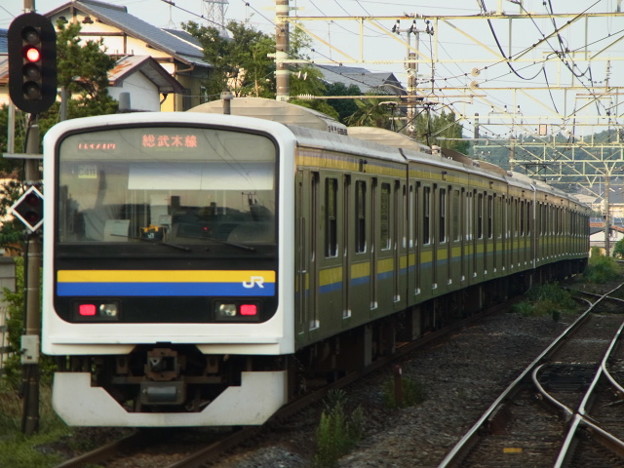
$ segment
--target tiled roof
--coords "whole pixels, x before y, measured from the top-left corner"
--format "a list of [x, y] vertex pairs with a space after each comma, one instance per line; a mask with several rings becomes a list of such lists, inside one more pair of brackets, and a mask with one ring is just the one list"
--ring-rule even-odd
[[374, 92], [385, 94], [405, 94], [405, 91], [392, 72], [373, 72], [361, 67], [337, 66], [330, 66], [324, 65], [318, 67], [322, 74], [325, 81], [331, 83], [342, 83], [347, 86], [354, 85], [358, 87], [363, 93]]
[[113, 5], [94, 0], [78, 0], [63, 5], [47, 13], [46, 16], [52, 16], [66, 9], [70, 6], [84, 13], [97, 17], [100, 21], [120, 29], [129, 35], [142, 40], [156, 48], [166, 52], [184, 62], [208, 67], [212, 66], [204, 61], [201, 47], [194, 45], [188, 41], [148, 23], [141, 19], [128, 13], [127, 7]]

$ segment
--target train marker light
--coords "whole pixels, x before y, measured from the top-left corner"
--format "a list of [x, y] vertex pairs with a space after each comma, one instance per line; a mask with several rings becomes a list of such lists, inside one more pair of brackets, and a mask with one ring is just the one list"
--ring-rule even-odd
[[258, 309], [257, 305], [255, 304], [242, 304], [240, 307], [240, 314], [243, 316], [253, 316], [257, 315]]
[[97, 311], [96, 308], [95, 304], [80, 304], [78, 308], [78, 312], [80, 316], [95, 316]]
[[9, 80], [9, 94], [14, 104], [23, 111], [31, 113], [38, 113], [46, 111], [56, 100], [57, 90], [56, 33], [54, 27], [49, 19], [44, 16], [31, 12], [16, 17], [11, 23], [7, 34], [8, 42]]
[[36, 187], [32, 186], [10, 207], [12, 214], [22, 221], [26, 226], [29, 229], [34, 233], [43, 223], [43, 208], [44, 200], [43, 196]]

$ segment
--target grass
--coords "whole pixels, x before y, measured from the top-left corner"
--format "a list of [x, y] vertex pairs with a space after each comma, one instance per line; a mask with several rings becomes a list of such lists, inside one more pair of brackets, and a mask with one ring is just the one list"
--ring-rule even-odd
[[349, 452], [359, 441], [362, 435], [362, 429], [364, 416], [362, 410], [358, 407], [348, 415], [346, 411], [347, 398], [345, 392], [340, 389], [329, 392], [324, 410], [321, 415], [320, 422], [316, 432], [316, 452], [312, 466], [320, 468], [329, 468], [337, 466], [338, 459], [343, 455]]
[[599, 249], [595, 248], [592, 248], [592, 252], [587, 266], [583, 274], [584, 278], [588, 282], [603, 284], [618, 279], [622, 274], [621, 269], [615, 259], [601, 254]]
[[22, 402], [15, 390], [6, 384], [0, 378], [0, 467], [23, 468], [46, 468], [54, 466], [62, 461], [62, 456], [44, 448], [55, 443], [60, 439], [68, 438], [72, 430], [66, 426], [54, 413], [51, 407], [50, 386], [42, 386], [41, 390], [40, 419], [40, 428], [39, 432], [31, 436], [24, 435], [21, 430], [21, 424]]
[[397, 401], [395, 385], [397, 379], [393, 378], [387, 382], [384, 393], [386, 404], [392, 408], [402, 408], [416, 405], [425, 401], [427, 397], [426, 388], [421, 382], [414, 380], [408, 377], [402, 376], [400, 380], [400, 383], [402, 387], [402, 401]]
[[547, 283], [533, 287], [527, 292], [525, 300], [513, 305], [513, 311], [524, 316], [532, 316], [537, 317], [551, 315], [554, 321], [558, 321], [563, 313], [574, 310], [576, 305], [570, 292], [562, 288], [556, 283]]

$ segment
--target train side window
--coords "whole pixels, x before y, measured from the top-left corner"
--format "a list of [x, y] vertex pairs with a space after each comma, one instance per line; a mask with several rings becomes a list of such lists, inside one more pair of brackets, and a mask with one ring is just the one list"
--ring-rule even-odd
[[381, 250], [388, 250], [391, 246], [391, 227], [390, 223], [391, 211], [391, 185], [387, 183], [381, 183], [380, 204], [380, 246]]
[[443, 188], [439, 190], [439, 236], [438, 238], [440, 243], [446, 242], [446, 231], [447, 209], [447, 203], [446, 190]]
[[484, 208], [483, 205], [484, 198], [482, 193], [479, 193], [477, 199], [477, 239], [483, 239], [483, 222], [484, 218], [483, 213]]
[[338, 181], [334, 178], [329, 178], [325, 180], [325, 257], [336, 257], [338, 250], [337, 223], [337, 209], [338, 203], [337, 199], [338, 191]]
[[423, 244], [426, 245], [430, 244], [430, 218], [431, 212], [430, 208], [431, 200], [431, 187], [424, 187], [423, 190]]
[[407, 206], [408, 208], [408, 247], [411, 248], [415, 245], [415, 223], [417, 218], [415, 216], [416, 212], [416, 208], [415, 201], [417, 199], [415, 189], [414, 191], [414, 186], [410, 185], [409, 188], [409, 201]]
[[466, 240], [473, 240], [473, 193], [467, 191], [465, 201], [465, 211], [466, 215], [465, 219], [466, 223], [465, 228], [465, 236]]
[[362, 253], [366, 251], [366, 185], [364, 181], [356, 181], [355, 190], [355, 249], [356, 253]]
[[459, 241], [460, 239], [460, 194], [459, 190], [453, 190], [452, 195], [451, 205], [452, 217], [451, 221], [452, 239], [454, 241]]
[[487, 201], [487, 235], [488, 239], [492, 239], [493, 237], [493, 196], [489, 194]]

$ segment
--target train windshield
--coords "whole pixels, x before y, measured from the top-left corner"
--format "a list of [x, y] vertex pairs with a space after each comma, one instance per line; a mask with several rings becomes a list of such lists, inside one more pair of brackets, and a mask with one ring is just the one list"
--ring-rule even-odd
[[70, 135], [61, 142], [58, 154], [58, 187], [57, 242], [79, 244], [106, 243], [139, 245], [144, 241], [174, 246], [190, 246], [216, 243], [252, 250], [254, 245], [275, 244], [276, 183], [277, 151], [273, 141], [261, 135], [215, 129], [164, 127], [120, 128]]

